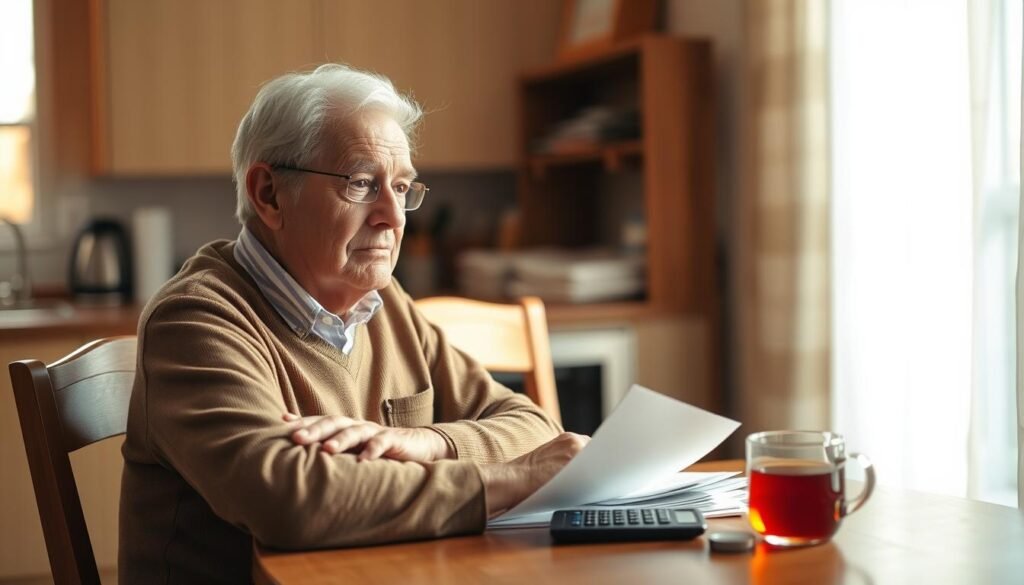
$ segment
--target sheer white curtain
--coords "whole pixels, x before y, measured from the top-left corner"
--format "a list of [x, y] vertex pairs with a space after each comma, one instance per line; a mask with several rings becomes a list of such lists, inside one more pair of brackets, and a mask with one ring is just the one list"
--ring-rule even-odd
[[1018, 254], [1017, 235], [1020, 181], [1020, 94], [1022, 4], [1021, 0], [974, 0], [968, 4], [972, 115], [972, 171], [975, 206], [973, 378], [967, 493], [968, 497], [1015, 504], [1017, 435], [1013, 417], [1015, 400], [1013, 391], [1016, 357], [1014, 277]]
[[[1024, 284], [1022, 280], [1024, 269], [1024, 254], [1018, 253], [1024, 246], [1024, 222], [1020, 222], [1018, 216], [1018, 252], [1016, 301], [1017, 382], [1017, 418], [1018, 426], [1017, 430], [1018, 452], [1018, 507], [1024, 510]], [[1019, 160], [1018, 173], [1024, 168], [1024, 96], [1021, 96], [1019, 126], [1021, 139], [1018, 143], [1019, 153]], [[1019, 209], [1024, 208], [1024, 181], [1019, 181], [1020, 190]], [[1022, 84], [1024, 84], [1024, 67], [1018, 69], [1021, 75]]]
[[835, 0], [832, 5], [834, 368], [833, 428], [847, 435], [852, 448], [873, 456], [881, 483], [1015, 504], [1017, 428], [1013, 416], [1015, 356], [1014, 305], [1019, 179], [1021, 0]]

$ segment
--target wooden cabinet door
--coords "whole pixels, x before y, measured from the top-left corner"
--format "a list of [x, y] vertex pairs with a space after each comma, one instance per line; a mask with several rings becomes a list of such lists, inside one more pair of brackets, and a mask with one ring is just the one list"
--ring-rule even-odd
[[122, 175], [225, 174], [231, 170], [230, 148], [239, 122], [262, 83], [286, 71], [307, 68], [316, 63], [319, 43], [315, 28], [317, 0], [144, 0], [106, 0], [99, 3], [97, 44], [99, 68], [96, 91], [101, 92], [96, 121], [99, 172]]
[[553, 58], [562, 3], [549, 0], [379, 0], [372, 2], [357, 0], [323, 0], [322, 31], [327, 59], [382, 73], [392, 79], [399, 90], [411, 93], [427, 112], [419, 138], [419, 149], [414, 161], [419, 169], [462, 169], [515, 168], [517, 158], [516, 107], [516, 77], [522, 69], [549, 62]]

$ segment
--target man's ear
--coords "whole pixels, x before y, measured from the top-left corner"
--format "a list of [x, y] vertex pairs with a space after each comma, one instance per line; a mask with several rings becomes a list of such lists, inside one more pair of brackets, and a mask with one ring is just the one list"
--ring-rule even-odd
[[275, 231], [280, 229], [283, 225], [283, 218], [280, 203], [280, 183], [276, 181], [271, 166], [263, 162], [256, 162], [248, 170], [246, 176], [246, 190], [250, 204], [264, 225], [269, 229]]

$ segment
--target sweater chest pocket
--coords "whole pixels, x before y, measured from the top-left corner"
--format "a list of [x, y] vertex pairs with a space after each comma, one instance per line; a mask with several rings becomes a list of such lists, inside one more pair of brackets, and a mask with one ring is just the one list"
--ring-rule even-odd
[[382, 404], [385, 420], [388, 426], [395, 427], [412, 427], [425, 426], [433, 423], [433, 412], [434, 392], [431, 386], [410, 396], [385, 399]]

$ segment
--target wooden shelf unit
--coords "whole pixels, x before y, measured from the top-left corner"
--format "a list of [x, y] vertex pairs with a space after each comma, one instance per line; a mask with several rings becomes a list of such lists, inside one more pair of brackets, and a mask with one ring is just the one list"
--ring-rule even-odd
[[637, 139], [601, 144], [597, 144], [587, 147], [564, 152], [537, 154], [528, 155], [528, 160], [532, 174], [536, 178], [543, 178], [546, 172], [550, 167], [599, 162], [603, 164], [605, 171], [617, 171], [622, 169], [624, 165], [633, 160], [639, 160], [643, 153], [643, 144], [641, 140]]
[[[622, 315], [631, 317], [662, 313], [691, 314], [717, 323], [717, 280], [715, 275], [714, 162], [713, 108], [710, 43], [700, 40], [687, 40], [654, 35], [623, 44], [586, 59], [558, 63], [522, 74], [519, 81], [520, 145], [519, 199], [524, 247], [545, 246], [575, 247], [617, 243], [608, 237], [617, 211], [612, 184], [617, 181], [639, 186], [635, 191], [622, 196], [643, 199], [632, 202], [644, 216], [647, 232], [647, 292], [643, 301], [611, 304], [611, 312], [596, 304], [551, 311], [568, 315]], [[533, 146], [558, 123], [593, 105], [635, 108], [640, 118], [640, 138], [599, 144], [564, 153], [536, 153]]]
[[552, 327], [595, 323], [614, 323], [625, 322], [629, 323], [641, 320], [656, 318], [665, 314], [651, 307], [649, 303], [642, 301], [616, 301], [618, 302], [578, 304], [546, 304], [546, 310], [548, 321]]

